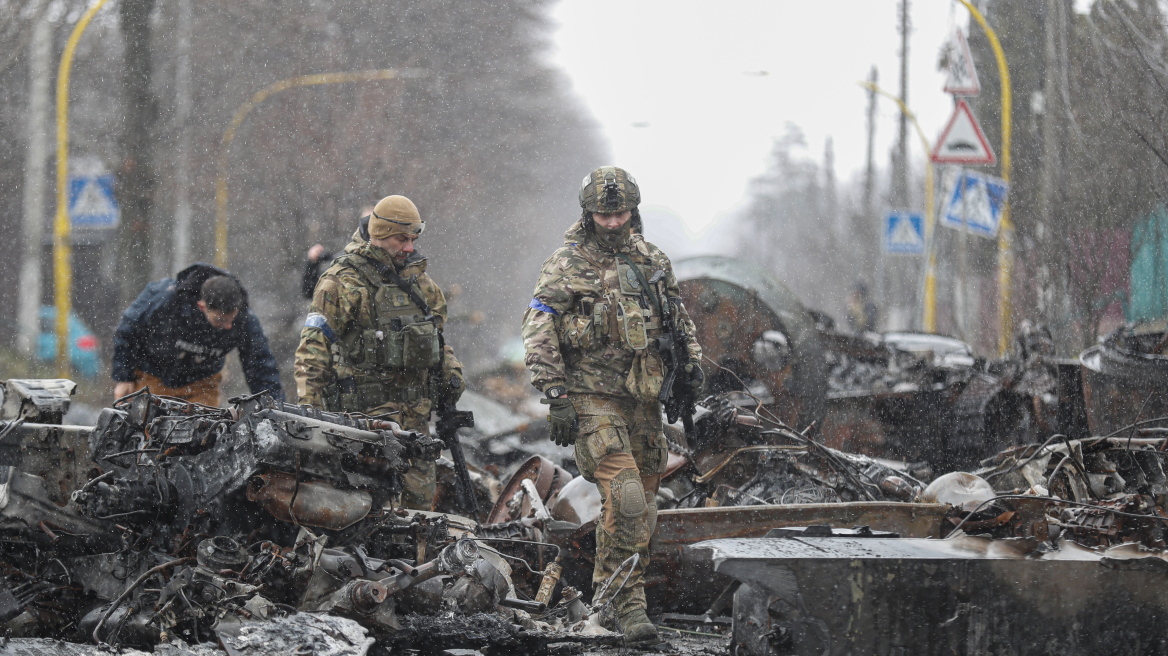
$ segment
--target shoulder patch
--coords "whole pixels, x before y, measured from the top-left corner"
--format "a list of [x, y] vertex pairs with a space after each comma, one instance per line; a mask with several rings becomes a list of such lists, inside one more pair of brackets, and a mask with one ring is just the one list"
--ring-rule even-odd
[[324, 315], [317, 313], [309, 313], [303, 326], [306, 328], [316, 328], [321, 330], [326, 338], [330, 343], [335, 341], [336, 337], [334, 331], [330, 328]]

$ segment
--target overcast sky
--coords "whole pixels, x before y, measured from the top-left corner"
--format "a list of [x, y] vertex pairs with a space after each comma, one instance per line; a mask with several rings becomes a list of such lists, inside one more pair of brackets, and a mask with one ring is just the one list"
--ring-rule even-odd
[[[677, 214], [698, 244], [710, 227], [744, 202], [749, 180], [763, 171], [773, 141], [790, 121], [805, 131], [810, 156], [821, 159], [826, 137], [834, 139], [837, 177], [843, 181], [864, 170], [866, 92], [856, 84], [876, 65], [881, 86], [894, 94], [898, 88], [898, 0], [723, 0], [718, 3], [669, 0], [623, 0], [618, 3], [598, 3], [593, 0], [561, 0], [552, 15], [559, 24], [551, 57], [568, 74], [577, 93], [601, 125], [616, 164], [629, 169], [641, 184], [646, 206], [662, 206]], [[952, 110], [951, 98], [942, 92], [944, 75], [937, 70], [938, 53], [957, 25], [966, 28], [969, 14], [953, 0], [916, 0], [911, 6], [909, 101], [930, 140], [935, 139]], [[891, 101], [880, 101], [876, 153], [878, 165], [887, 167], [895, 135], [897, 110]], [[914, 136], [909, 147], [914, 160], [924, 157]], [[723, 231], [715, 230], [707, 237], [712, 246]]]

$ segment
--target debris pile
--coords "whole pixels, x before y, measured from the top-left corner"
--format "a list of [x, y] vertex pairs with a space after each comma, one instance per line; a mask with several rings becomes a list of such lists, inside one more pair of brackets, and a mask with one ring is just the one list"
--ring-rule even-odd
[[[773, 323], [751, 343], [751, 364], [723, 359], [689, 431], [667, 424], [668, 464], [662, 479], [646, 584], [649, 612], [666, 627], [708, 635], [733, 634], [732, 653], [819, 653], [846, 644], [925, 646], [923, 650], [997, 651], [1007, 638], [1028, 654], [1047, 644], [1064, 653], [1093, 653], [1084, 626], [1120, 643], [1125, 635], [1162, 635], [1168, 610], [1150, 590], [1168, 545], [1168, 417], [1161, 416], [1147, 370], [1159, 366], [1159, 337], [1119, 330], [1073, 365], [1051, 358], [1047, 332], [1025, 325], [1014, 358], [995, 363], [980, 361], [957, 339], [907, 334], [844, 336], [811, 321], [801, 333]], [[379, 417], [327, 413], [255, 395], [217, 409], [138, 392], [101, 411], [93, 427], [61, 425], [74, 386], [69, 381], [10, 380], [0, 386], [0, 626], [16, 648], [48, 649], [38, 638], [180, 653], [276, 654], [296, 643], [359, 656], [373, 647], [430, 651], [466, 647], [525, 653], [616, 646], [620, 639], [599, 626], [604, 607], [622, 584], [616, 575], [591, 603], [594, 533], [601, 502], [595, 485], [575, 474], [569, 454], [543, 439], [544, 426], [468, 395], [479, 421], [461, 434], [480, 506], [492, 508], [478, 518], [395, 508], [403, 473], [419, 458], [439, 461], [438, 506], [454, 506], [458, 483], [441, 441]], [[779, 411], [799, 364], [794, 356], [812, 340], [822, 361], [823, 401], [815, 423], [798, 423], [817, 401]], [[742, 291], [720, 281], [703, 283], [704, 300], [715, 309]], [[1123, 620], [1094, 621], [1107, 604]], [[1086, 588], [1098, 604], [1072, 602]], [[1141, 366], [1117, 368], [1119, 355]], [[1144, 653], [1168, 653], [1159, 642]], [[1029, 607], [1039, 590], [1048, 600]]]
[[742, 395], [732, 394], [708, 397], [701, 405], [688, 443], [680, 447], [688, 476], [667, 477], [665, 483], [677, 501], [665, 506], [682, 508], [753, 505], [783, 505], [864, 501], [911, 501], [925, 485], [906, 471], [899, 471], [873, 458], [832, 449], [786, 426], [759, 403], [754, 403], [757, 413], [744, 406]]
[[805, 307], [780, 281], [742, 262], [721, 255], [684, 259], [676, 264], [679, 286], [711, 367], [709, 392], [720, 393], [743, 389], [759, 399], [786, 424], [842, 451], [913, 462], [927, 461], [936, 473], [969, 468], [1005, 447], [1034, 442], [1056, 431], [1077, 437], [1085, 433], [1077, 362], [1053, 359], [1049, 331], [1024, 322], [1011, 357], [995, 363], [975, 356], [969, 344], [951, 337], [921, 333], [847, 334], [837, 331], [830, 319]]
[[[438, 459], [442, 443], [428, 435], [403, 430], [389, 419], [335, 414], [278, 402], [264, 394], [232, 400], [230, 408], [213, 408], [138, 392], [103, 410], [92, 429], [28, 421], [62, 416], [72, 387], [59, 381], [8, 381], [3, 388], [9, 405], [0, 424], [3, 464], [0, 468], [0, 622], [6, 635], [16, 638], [45, 638], [150, 648], [160, 644], [216, 643], [232, 653], [274, 653], [270, 637], [300, 628], [342, 653], [363, 653], [373, 641], [363, 638], [367, 631], [392, 645], [395, 634], [416, 643], [415, 615], [469, 618], [492, 614], [501, 632], [529, 631], [540, 640], [608, 633], [588, 620], [594, 610], [568, 599], [549, 612], [550, 588], [541, 601], [516, 596], [511, 562], [531, 571], [529, 562], [501, 550], [500, 540], [475, 535], [473, 519], [393, 507], [410, 459]], [[62, 499], [49, 493], [45, 478], [24, 470], [27, 445], [67, 438], [93, 459], [83, 480]], [[448, 645], [467, 643], [466, 632], [447, 621]], [[58, 467], [49, 472], [51, 481], [65, 481], [73, 474]], [[432, 644], [444, 644], [436, 631]]]

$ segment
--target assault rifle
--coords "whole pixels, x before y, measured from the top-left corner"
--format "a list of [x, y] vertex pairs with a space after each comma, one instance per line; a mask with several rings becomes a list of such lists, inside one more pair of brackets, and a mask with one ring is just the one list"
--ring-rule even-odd
[[468, 469], [457, 432], [459, 428], [474, 428], [473, 412], [456, 410], [453, 404], [441, 403], [437, 410], [436, 430], [438, 438], [442, 440], [450, 451], [456, 473], [458, 500], [460, 508], [477, 521], [479, 518], [477, 500], [469, 475]]
[[663, 282], [664, 271], [657, 271], [650, 280], [650, 284], [657, 286], [662, 326], [662, 335], [656, 339], [656, 348], [662, 359], [665, 369], [665, 375], [658, 399], [663, 404], [668, 422], [673, 423], [681, 418], [686, 436], [692, 435], [696, 399], [688, 383], [689, 375], [683, 370], [689, 359], [688, 344], [689, 340], [679, 319], [679, 314], [676, 306], [681, 302], [679, 298], [668, 296]]
[[[437, 437], [444, 442], [451, 454], [457, 480], [457, 493], [459, 509], [472, 518], [479, 522], [477, 501], [457, 431], [461, 428], [474, 428], [474, 417], [472, 411], [459, 411], [454, 404], [447, 401], [448, 396], [444, 389], [440, 389], [432, 396], [436, 404], [436, 427]], [[439, 381], [437, 387], [442, 388], [449, 384], [449, 380], [442, 380], [441, 361], [435, 368], [432, 379]], [[439, 331], [439, 346], [443, 359], [445, 355], [445, 339]]]

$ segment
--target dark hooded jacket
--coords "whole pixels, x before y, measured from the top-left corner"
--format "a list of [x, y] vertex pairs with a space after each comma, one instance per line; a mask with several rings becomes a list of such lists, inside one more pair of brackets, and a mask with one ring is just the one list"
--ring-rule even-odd
[[131, 382], [136, 380], [138, 371], [153, 374], [170, 387], [181, 387], [209, 377], [222, 369], [227, 353], [238, 348], [242, 366], [249, 389], [254, 393], [269, 390], [282, 400], [283, 394], [276, 363], [258, 319], [249, 307], [245, 290], [243, 306], [230, 331], [212, 327], [197, 305], [202, 283], [214, 275], [232, 275], [210, 265], [197, 263], [180, 272], [175, 278], [151, 282], [124, 312], [114, 337], [112, 377], [115, 382]]

